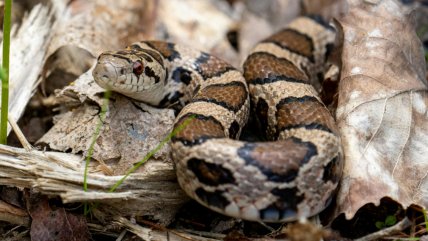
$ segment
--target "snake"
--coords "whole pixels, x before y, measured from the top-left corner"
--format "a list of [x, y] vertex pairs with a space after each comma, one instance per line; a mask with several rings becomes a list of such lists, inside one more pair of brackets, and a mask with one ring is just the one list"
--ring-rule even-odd
[[[327, 22], [316, 16], [303, 16], [295, 19], [284, 28], [256, 44], [246, 59], [241, 71], [221, 59], [207, 53], [186, 46], [158, 40], [136, 42], [121, 50], [104, 52], [99, 56], [92, 73], [96, 83], [102, 87], [156, 107], [166, 107], [177, 105], [181, 107], [174, 123], [174, 129], [181, 129], [172, 138], [170, 146], [179, 185], [189, 196], [201, 204], [219, 213], [243, 220], [267, 222], [289, 222], [316, 215], [330, 204], [338, 187], [343, 167], [340, 138], [334, 118], [321, 100], [314, 84], [321, 79], [327, 67], [326, 60], [334, 45], [335, 31]], [[254, 141], [239, 140], [240, 135], [250, 116], [256, 119], [263, 139]]]

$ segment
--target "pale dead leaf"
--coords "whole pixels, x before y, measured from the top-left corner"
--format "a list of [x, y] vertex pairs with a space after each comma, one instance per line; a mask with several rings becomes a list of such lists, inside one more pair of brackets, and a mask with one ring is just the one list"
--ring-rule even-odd
[[389, 197], [398, 202], [406, 208], [413, 204], [428, 207], [428, 94], [425, 76], [425, 63], [421, 44], [415, 33], [410, 12], [396, 0], [361, 1], [351, 0], [350, 5], [350, 12], [338, 22], [343, 29], [344, 39], [342, 60], [343, 64], [339, 95], [337, 114], [345, 156], [345, 165], [341, 188], [337, 200], [336, 214], [344, 213], [349, 220], [360, 207], [368, 203], [378, 205], [382, 197]]
[[322, 16], [326, 19], [330, 19], [334, 17], [336, 18], [341, 16], [346, 13], [348, 7], [347, 5], [347, 1], [345, 0], [320, 0], [316, 1], [308, 0], [302, 0], [301, 6], [302, 4], [303, 12], [306, 14], [317, 14]]
[[158, 30], [156, 38], [165, 40], [179, 44], [189, 46], [196, 49], [207, 52], [226, 60], [237, 68], [240, 64], [238, 54], [229, 43], [227, 37], [227, 33], [236, 28], [237, 22], [240, 17], [241, 12], [239, 8], [234, 8], [224, 1], [210, 0], [205, 1], [195, 0], [184, 1], [178, 0], [160, 0], [159, 3], [157, 21]]
[[[113, 95], [109, 103], [108, 113], [105, 120], [99, 136], [94, 146], [93, 158], [100, 161], [108, 161], [115, 175], [123, 174], [141, 160], [150, 151], [156, 147], [172, 128], [174, 116], [173, 111], [169, 109], [156, 109], [157, 113], [152, 113], [139, 107], [138, 104], [132, 104], [132, 100], [119, 95]], [[52, 149], [64, 151], [68, 150], [74, 153], [87, 153], [99, 120], [99, 107], [92, 105], [83, 105], [58, 117], [54, 126], [37, 143], [47, 145]], [[155, 153], [151, 160], [157, 159], [161, 162], [166, 162], [172, 165], [169, 154], [169, 145], [165, 145], [162, 149]]]
[[238, 34], [238, 39], [239, 53], [242, 64], [256, 44], [269, 36], [275, 32], [283, 28], [296, 17], [297, 17], [300, 10], [300, 6], [299, 1], [291, 0], [275, 0], [267, 1], [250, 0], [244, 1], [245, 5], [245, 10], [240, 22]]
[[[268, 1], [250, 0], [245, 1], [246, 9], [253, 14], [258, 17], [268, 22], [271, 28], [275, 31], [277, 31], [285, 27], [292, 20], [299, 15], [300, 8], [301, 6], [300, 1], [290, 0], [274, 0]], [[263, 29], [253, 28], [253, 32], [256, 29], [258, 32]], [[244, 21], [243, 24], [247, 24]]]

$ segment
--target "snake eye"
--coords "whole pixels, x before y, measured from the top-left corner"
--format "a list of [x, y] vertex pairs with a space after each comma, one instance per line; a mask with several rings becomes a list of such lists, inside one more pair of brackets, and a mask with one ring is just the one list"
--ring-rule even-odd
[[142, 74], [144, 69], [143, 66], [143, 64], [139, 61], [137, 61], [133, 63], [133, 73], [138, 76]]

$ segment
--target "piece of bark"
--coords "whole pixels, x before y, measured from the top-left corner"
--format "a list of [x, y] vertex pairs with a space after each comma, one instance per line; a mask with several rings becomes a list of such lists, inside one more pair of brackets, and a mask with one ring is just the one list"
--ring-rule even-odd
[[338, 109], [336, 113], [345, 155], [344, 173], [337, 199], [336, 214], [344, 213], [348, 220], [364, 205], [371, 202], [378, 206], [382, 197], [388, 197], [400, 203], [405, 209], [413, 204], [428, 208], [428, 181], [427, 177], [428, 163], [428, 90], [425, 75], [425, 62], [420, 40], [416, 36], [412, 21], [412, 15], [398, 1], [392, 0], [363, 1], [351, 0], [350, 5], [350, 12], [338, 22], [344, 36], [342, 61], [343, 65], [339, 93]]
[[30, 218], [28, 214], [25, 210], [19, 208], [0, 200], [0, 220], [3, 221], [10, 223], [27, 227], [30, 225]]
[[87, 182], [88, 186], [88, 192], [83, 191], [83, 180], [85, 164], [81, 157], [77, 155], [55, 152], [27, 151], [23, 149], [0, 145], [0, 185], [6, 185], [24, 188], [31, 188], [43, 194], [55, 196], [60, 196], [64, 203], [79, 202], [98, 202], [97, 208], [110, 215], [134, 216], [148, 216], [164, 225], [171, 223], [177, 209], [188, 199], [176, 181], [174, 170], [170, 164], [158, 162], [147, 162], [142, 173], [135, 173], [128, 176], [115, 192], [109, 192], [110, 188], [124, 176], [107, 176], [99, 172], [97, 163], [90, 163]]

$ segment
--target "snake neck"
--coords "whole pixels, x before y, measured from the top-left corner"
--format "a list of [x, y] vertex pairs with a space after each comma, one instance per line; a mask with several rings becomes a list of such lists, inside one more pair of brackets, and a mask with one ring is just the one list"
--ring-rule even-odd
[[204, 80], [215, 76], [206, 76], [217, 72], [217, 67], [222, 71], [227, 71], [235, 68], [225, 62], [206, 53], [183, 46], [173, 44], [160, 41], [145, 41], [140, 43], [146, 48], [149, 48], [154, 51], [158, 52], [165, 60], [164, 64], [166, 72], [166, 76], [165, 85], [162, 89], [161, 98], [156, 99], [159, 101], [154, 105], [161, 107], [168, 107], [173, 106], [179, 109], [190, 102], [191, 102], [194, 96], [209, 83], [204, 83]]

